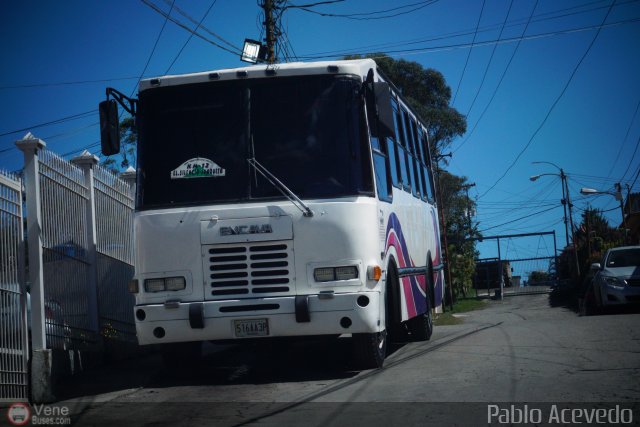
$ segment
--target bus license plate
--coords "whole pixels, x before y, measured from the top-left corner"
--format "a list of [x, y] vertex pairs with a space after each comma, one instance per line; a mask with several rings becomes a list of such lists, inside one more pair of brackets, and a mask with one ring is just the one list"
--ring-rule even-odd
[[268, 336], [269, 334], [268, 319], [251, 319], [249, 320], [234, 320], [235, 337], [253, 337]]

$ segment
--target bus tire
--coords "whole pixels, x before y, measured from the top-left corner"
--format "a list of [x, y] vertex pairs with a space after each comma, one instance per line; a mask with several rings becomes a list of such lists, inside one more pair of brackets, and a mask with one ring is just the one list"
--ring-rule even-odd
[[426, 297], [427, 307], [426, 312], [418, 315], [408, 320], [407, 325], [413, 341], [426, 341], [431, 338], [433, 331], [433, 322], [432, 313], [428, 297]]
[[198, 366], [201, 359], [202, 351], [202, 342], [186, 342], [180, 343], [161, 344], [160, 349], [163, 363], [167, 370], [175, 372], [185, 372]]
[[354, 360], [358, 369], [376, 369], [382, 367], [386, 356], [387, 338], [386, 330], [375, 333], [367, 333], [353, 334], [353, 342]]
[[412, 318], [407, 321], [407, 326], [413, 341], [426, 341], [431, 338], [433, 331], [433, 320], [431, 306], [433, 291], [433, 270], [431, 261], [429, 260], [425, 277], [426, 281], [425, 303], [426, 311]]

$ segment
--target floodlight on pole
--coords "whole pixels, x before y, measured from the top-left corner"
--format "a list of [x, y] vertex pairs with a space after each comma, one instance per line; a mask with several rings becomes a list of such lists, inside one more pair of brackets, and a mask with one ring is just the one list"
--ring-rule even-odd
[[262, 57], [261, 53], [264, 52], [264, 48], [260, 42], [250, 39], [245, 39], [244, 43], [241, 57], [241, 61], [255, 64]]

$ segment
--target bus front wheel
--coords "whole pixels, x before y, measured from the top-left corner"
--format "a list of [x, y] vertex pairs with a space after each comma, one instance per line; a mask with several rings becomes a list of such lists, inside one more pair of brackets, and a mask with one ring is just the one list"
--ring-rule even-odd
[[354, 357], [356, 365], [360, 369], [374, 369], [382, 367], [386, 356], [387, 338], [387, 333], [385, 329], [383, 331], [375, 333], [369, 333], [353, 334]]

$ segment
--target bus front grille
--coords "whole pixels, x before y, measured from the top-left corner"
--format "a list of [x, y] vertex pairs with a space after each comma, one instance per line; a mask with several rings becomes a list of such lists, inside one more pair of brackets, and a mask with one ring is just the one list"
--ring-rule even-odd
[[293, 254], [291, 240], [282, 242], [266, 242], [209, 246], [205, 246], [206, 268], [206, 274], [209, 280], [208, 299], [248, 298], [253, 297], [286, 294], [293, 290]]

